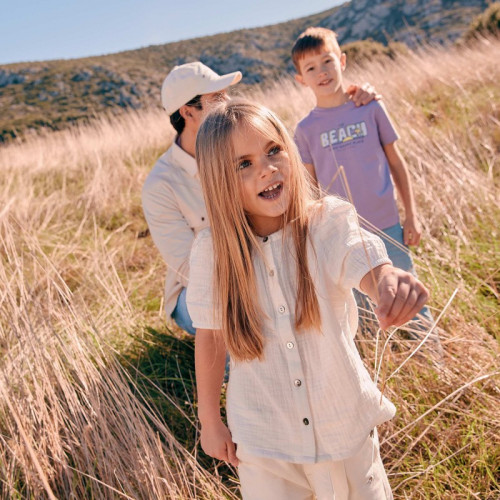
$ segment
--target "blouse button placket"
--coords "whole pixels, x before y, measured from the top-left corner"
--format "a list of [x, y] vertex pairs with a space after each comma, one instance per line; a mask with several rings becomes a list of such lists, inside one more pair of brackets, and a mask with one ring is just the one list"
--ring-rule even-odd
[[[285, 360], [288, 367], [288, 372], [291, 378], [290, 383], [294, 389], [293, 394], [294, 402], [298, 415], [311, 415], [307, 391], [302, 389], [305, 378], [300, 353], [295, 336], [295, 327], [292, 323], [289, 306], [287, 303], [279, 281], [277, 271], [280, 265], [279, 259], [275, 259], [273, 253], [273, 245], [280, 243], [268, 237], [263, 239], [264, 244], [262, 247], [266, 262], [268, 266], [268, 286], [270, 291], [271, 301], [274, 309], [277, 313], [275, 319], [276, 334], [282, 339], [283, 345], [287, 347]], [[316, 448], [313, 426], [310, 419], [302, 417], [299, 421], [297, 431], [301, 438], [304, 455], [315, 456]], [[277, 248], [281, 252], [281, 245]]]

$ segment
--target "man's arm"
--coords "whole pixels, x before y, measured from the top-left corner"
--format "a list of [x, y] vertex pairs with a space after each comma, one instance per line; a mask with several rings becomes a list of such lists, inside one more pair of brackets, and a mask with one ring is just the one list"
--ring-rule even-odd
[[170, 189], [164, 185], [150, 184], [145, 184], [142, 194], [142, 201], [143, 209], [153, 240], [169, 269], [177, 273], [179, 282], [186, 288], [188, 282], [189, 266], [189, 254], [195, 237], [194, 233], [181, 212]]
[[369, 296], [377, 305], [375, 311], [382, 329], [385, 329], [391, 325], [400, 326], [411, 320], [422, 308], [428, 299], [429, 293], [423, 284], [411, 274], [388, 264], [383, 264], [373, 269], [362, 278], [360, 285], [361, 290]]
[[198, 414], [201, 425], [201, 445], [206, 454], [215, 458], [229, 462], [234, 466], [238, 466], [238, 461], [229, 429], [223, 423], [220, 414], [220, 396], [225, 367], [226, 353], [225, 345], [220, 331], [201, 329], [197, 329], [195, 340], [195, 354], [196, 378], [198, 397]]
[[389, 165], [391, 173], [395, 183], [397, 191], [401, 198], [405, 212], [405, 217], [403, 225], [403, 231], [404, 243], [407, 245], [419, 245], [421, 233], [421, 228], [417, 218], [413, 192], [411, 181], [405, 162], [400, 153], [395, 143], [391, 143], [383, 146]]

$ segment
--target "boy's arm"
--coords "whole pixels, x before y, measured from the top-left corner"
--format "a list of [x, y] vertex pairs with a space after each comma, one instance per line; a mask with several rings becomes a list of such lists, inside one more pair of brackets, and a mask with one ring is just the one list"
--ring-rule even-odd
[[421, 227], [417, 219], [416, 211], [412, 187], [410, 177], [405, 162], [400, 153], [395, 143], [390, 143], [383, 146], [389, 165], [392, 176], [398, 192], [401, 198], [405, 212], [405, 218], [403, 224], [403, 236], [405, 245], [418, 245], [420, 241], [421, 231]]
[[224, 375], [226, 355], [226, 348], [220, 331], [201, 329], [197, 329], [195, 340], [195, 356], [196, 378], [198, 397], [198, 414], [201, 425], [201, 445], [206, 454], [215, 458], [229, 462], [234, 466], [238, 466], [238, 461], [229, 429], [223, 423], [220, 414], [220, 403], [221, 387]]
[[391, 325], [400, 326], [411, 320], [422, 308], [428, 299], [429, 293], [423, 284], [411, 274], [388, 264], [384, 264], [374, 268], [363, 277], [360, 283], [361, 290], [369, 296], [377, 305], [375, 311], [382, 329], [385, 329]]

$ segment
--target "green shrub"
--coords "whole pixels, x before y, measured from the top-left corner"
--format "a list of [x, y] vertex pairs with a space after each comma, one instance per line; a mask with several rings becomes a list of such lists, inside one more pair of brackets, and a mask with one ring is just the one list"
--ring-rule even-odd
[[494, 2], [485, 11], [473, 20], [463, 38], [467, 41], [483, 36], [490, 35], [499, 36], [500, 32], [500, 2]]
[[357, 41], [346, 44], [341, 47], [341, 50], [346, 53], [348, 64], [356, 63], [357, 64], [361, 64], [370, 62], [374, 60], [387, 57], [391, 59], [395, 58], [397, 54], [407, 53], [408, 49], [403, 43], [393, 42], [386, 46], [379, 42], [369, 39], [366, 40]]

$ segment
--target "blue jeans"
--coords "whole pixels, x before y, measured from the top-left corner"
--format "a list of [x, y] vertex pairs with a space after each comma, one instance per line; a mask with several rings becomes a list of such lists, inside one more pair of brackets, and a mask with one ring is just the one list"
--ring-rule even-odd
[[[388, 255], [394, 266], [409, 272], [417, 277], [409, 251], [408, 247], [403, 242], [403, 229], [399, 223], [386, 229], [382, 232], [390, 238], [381, 237], [386, 247]], [[433, 316], [427, 306], [424, 306], [419, 313], [419, 315], [412, 320], [416, 323], [412, 327], [417, 329], [424, 330], [428, 329], [428, 325], [434, 322]], [[371, 308], [365, 295], [354, 289], [357, 304], [360, 309], [361, 307], [360, 316], [362, 324], [364, 319], [374, 319], [374, 315], [371, 312]], [[428, 324], [423, 324], [422, 319]], [[400, 245], [394, 244], [393, 240]]]
[[179, 327], [184, 330], [191, 335], [195, 335], [196, 331], [194, 327], [187, 308], [186, 299], [186, 288], [183, 288], [178, 298], [176, 306], [171, 316]]

